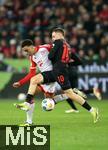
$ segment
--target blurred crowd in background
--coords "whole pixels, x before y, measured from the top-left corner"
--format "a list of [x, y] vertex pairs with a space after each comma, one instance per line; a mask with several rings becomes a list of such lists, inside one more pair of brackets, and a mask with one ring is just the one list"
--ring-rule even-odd
[[50, 43], [50, 38], [49, 33], [51, 29], [56, 26], [63, 27], [66, 32], [66, 38], [68, 42], [69, 42], [71, 46], [73, 51], [79, 53], [80, 57], [89, 60], [108, 60], [108, 0], [0, 0], [0, 53], [6, 58], [24, 58], [21, 52], [20, 45], [21, 40], [28, 38], [33, 40], [36, 45], [38, 45], [46, 43]]

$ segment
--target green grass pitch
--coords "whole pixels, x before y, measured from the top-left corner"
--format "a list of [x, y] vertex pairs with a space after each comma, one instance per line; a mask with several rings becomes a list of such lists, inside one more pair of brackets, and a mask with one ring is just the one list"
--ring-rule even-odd
[[[41, 107], [41, 103], [37, 100], [34, 115], [34, 123], [40, 125], [50, 125], [51, 131], [51, 150], [107, 150], [108, 148], [108, 101], [103, 100], [101, 101], [92, 100], [88, 102], [90, 103], [90, 104], [99, 108], [100, 115], [100, 119], [98, 123], [94, 124], [92, 120], [92, 118], [89, 112], [77, 105], [80, 111], [78, 114], [73, 113], [69, 114], [65, 114], [65, 110], [70, 108], [66, 102], [59, 103], [55, 108], [53, 111], [47, 112], [42, 111]], [[17, 102], [15, 101], [17, 100], [0, 100], [0, 125], [6, 125], [10, 124], [15, 125], [22, 123], [25, 119], [25, 113], [22, 111], [15, 108], [14, 109], [13, 103]]]

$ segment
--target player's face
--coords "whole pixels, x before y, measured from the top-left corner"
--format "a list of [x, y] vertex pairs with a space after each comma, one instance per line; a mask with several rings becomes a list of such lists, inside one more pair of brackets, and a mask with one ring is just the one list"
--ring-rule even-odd
[[54, 42], [56, 40], [60, 39], [64, 39], [64, 36], [59, 32], [52, 32], [52, 41]]
[[25, 46], [21, 49], [28, 55], [33, 55], [35, 51], [33, 46]]

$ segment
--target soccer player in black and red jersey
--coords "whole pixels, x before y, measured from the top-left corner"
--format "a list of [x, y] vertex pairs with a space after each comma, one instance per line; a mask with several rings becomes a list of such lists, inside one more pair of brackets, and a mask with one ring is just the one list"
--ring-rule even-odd
[[[65, 53], [64, 52], [63, 59], [64, 61], [63, 62], [60, 62], [62, 64], [63, 63], [63, 66], [61, 65], [61, 68], [58, 69], [58, 72], [55, 72], [55, 73], [58, 73], [59, 72], [59, 73], [61, 73], [60, 71], [62, 71], [62, 76], [60, 78], [57, 79], [60, 81], [57, 83], [62, 82], [62, 85], [60, 84], [63, 90], [64, 90], [64, 93], [66, 93], [68, 97], [68, 95], [70, 96], [71, 100], [73, 96], [73, 100], [77, 101], [81, 105], [85, 108], [90, 111], [94, 118], [94, 122], [97, 122], [97, 119], [98, 119], [98, 112], [97, 109], [96, 109], [92, 107], [84, 99], [73, 92], [70, 85], [70, 81], [68, 80], [68, 75], [67, 75], [68, 72], [67, 72], [67, 68], [66, 69], [64, 65], [66, 65], [66, 67], [67, 67], [67, 62], [65, 62]], [[42, 77], [42, 79], [44, 78], [44, 82], [41, 83], [49, 83], [46, 81], [45, 80], [49, 80], [49, 79], [47, 79], [48, 78], [48, 74], [46, 74], [47, 75], [47, 78], [46, 79], [44, 78], [45, 76], [44, 76], [45, 75], [45, 71], [44, 74], [41, 74], [41, 76], [40, 75], [38, 76], [39, 77], [37, 81], [39, 82], [35, 84], [40, 84], [41, 82], [40, 82], [40, 77]], [[67, 58], [70, 58], [68, 57], [68, 47], [67, 44], [65, 43], [65, 52], [66, 52], [66, 56]], [[28, 49], [26, 49], [27, 53], [29, 51], [31, 53], [32, 52], [31, 45], [30, 46], [28, 46]], [[56, 76], [55, 75], [57, 75], [57, 74], [54, 74], [54, 68], [52, 72], [53, 73], [52, 77], [54, 75], [55, 78], [55, 81], [56, 81]], [[66, 89], [64, 90], [64, 87], [67, 88], [67, 85], [69, 89]], [[60, 36], [61, 39], [62, 34], [60, 32], [61, 36], [59, 35], [58, 37]], [[71, 94], [70, 92], [72, 92], [72, 95], [69, 95], [69, 94]], [[32, 82], [34, 82], [32, 78]], [[67, 80], [64, 79], [67, 78]], [[69, 93], [68, 93], [68, 90], [69, 90]], [[26, 45], [24, 47], [26, 47]], [[65, 74], [63, 74], [64, 72]], [[49, 77], [50, 79], [51, 77]], [[64, 82], [64, 80], [66, 81]], [[48, 81], [51, 82], [51, 81]], [[70, 89], [69, 86], [70, 86]], [[62, 70], [61, 69], [62, 68]], [[42, 75], [44, 75], [42, 76]], [[63, 75], [65, 75], [63, 76]], [[54, 82], [54, 80], [53, 81]], [[47, 72], [48, 73], [48, 72]], [[34, 78], [34, 77], [33, 77]], [[35, 78], [36, 79], [36, 78]]]
[[97, 122], [98, 118], [98, 111], [97, 109], [92, 107], [81, 97], [73, 92], [69, 78], [68, 69], [68, 64], [70, 60], [69, 51], [70, 47], [68, 43], [66, 42], [64, 37], [64, 33], [63, 29], [59, 28], [55, 28], [52, 32], [52, 35], [53, 47], [50, 52], [48, 57], [51, 61], [53, 65], [53, 75], [55, 79], [60, 85], [65, 94], [71, 99], [76, 101], [77, 102], [83, 107], [89, 111], [90, 111], [93, 116], [94, 120], [94, 122]]
[[[52, 40], [54, 41], [53, 43], [53, 47], [50, 51], [49, 55], [49, 59], [50, 59], [53, 65], [53, 70], [48, 72], [49, 71], [42, 72], [42, 73], [35, 76], [31, 79], [32, 84], [33, 82], [34, 88], [36, 85], [34, 84], [38, 84], [42, 83], [43, 84], [52, 82], [57, 81], [60, 85], [62, 89], [67, 96], [68, 97], [72, 100], [76, 101], [78, 103], [90, 112], [91, 112], [92, 115], [94, 119], [94, 123], [97, 122], [98, 118], [98, 111], [97, 109], [92, 107], [80, 96], [74, 93], [71, 87], [70, 81], [69, 80], [68, 69], [68, 65], [69, 61], [71, 61], [69, 57], [69, 49], [70, 49], [69, 45], [65, 42], [64, 35], [64, 31], [61, 29], [55, 29], [52, 33]], [[31, 46], [28, 46], [24, 45], [23, 50], [25, 50], [30, 53], [31, 53]], [[32, 91], [34, 94], [33, 90], [32, 88]]]

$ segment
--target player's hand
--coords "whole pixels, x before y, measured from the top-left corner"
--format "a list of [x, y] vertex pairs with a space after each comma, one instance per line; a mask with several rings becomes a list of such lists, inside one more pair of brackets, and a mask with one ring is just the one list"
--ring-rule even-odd
[[69, 63], [73, 63], [74, 61], [75, 60], [71, 59], [70, 58]]
[[14, 82], [13, 85], [14, 88], [18, 88], [20, 85], [20, 83], [18, 82]]

